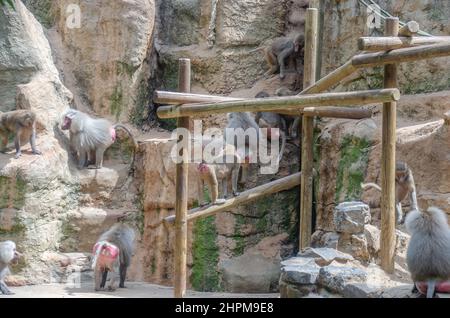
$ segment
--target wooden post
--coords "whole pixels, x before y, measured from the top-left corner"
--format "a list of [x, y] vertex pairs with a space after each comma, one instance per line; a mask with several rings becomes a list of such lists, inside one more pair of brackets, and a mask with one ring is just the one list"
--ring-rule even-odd
[[[180, 298], [185, 297], [187, 276], [186, 274], [187, 264], [187, 215], [188, 193], [188, 164], [189, 154], [187, 149], [182, 149], [182, 162], [176, 165], [176, 204], [175, 237], [174, 260], [174, 297]], [[190, 80], [191, 76], [190, 59], [179, 59], [179, 91], [189, 93], [191, 84]], [[190, 130], [189, 123], [189, 117], [180, 117], [178, 120], [178, 128]]]
[[417, 34], [420, 30], [420, 28], [419, 24], [415, 21], [410, 21], [405, 24], [399, 29], [398, 35], [409, 37], [410, 37]]
[[[387, 102], [383, 104], [382, 127], [382, 148], [381, 171], [381, 186], [382, 190], [381, 203], [381, 243], [380, 247], [381, 255], [381, 267], [388, 273], [394, 273], [394, 261], [396, 240], [395, 231], [395, 167], [396, 127], [396, 102]], [[387, 64], [384, 70], [384, 88], [394, 88], [398, 86], [397, 81], [397, 64]], [[399, 22], [398, 18], [386, 18], [385, 33], [386, 36], [397, 36], [399, 29]]]
[[[302, 121], [302, 134], [301, 167], [300, 204], [300, 222], [299, 245], [300, 251], [310, 246], [311, 238], [312, 215], [313, 159], [313, 145], [314, 117], [308, 116], [303, 116]], [[305, 34], [305, 47], [304, 70], [304, 88], [309, 87], [316, 82], [317, 52], [318, 11], [316, 8], [315, 8], [308, 8], [306, 13]]]

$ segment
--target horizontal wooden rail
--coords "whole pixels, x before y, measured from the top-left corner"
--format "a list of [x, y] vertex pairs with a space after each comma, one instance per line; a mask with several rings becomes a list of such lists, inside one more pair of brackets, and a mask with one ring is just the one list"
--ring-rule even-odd
[[299, 95], [317, 93], [325, 91], [333, 87], [352, 74], [360, 68], [371, 67], [395, 63], [408, 62], [438, 57], [449, 56], [450, 54], [450, 42], [444, 41], [443, 43], [398, 49], [387, 52], [366, 53], [355, 56], [349, 61], [298, 94]]
[[[191, 221], [198, 218], [205, 217], [221, 212], [232, 209], [233, 207], [254, 201], [265, 196], [287, 190], [299, 185], [301, 178], [301, 171], [292, 175], [271, 182], [240, 193], [238, 196], [227, 200], [222, 205], [214, 205], [201, 208], [192, 209], [192, 210], [188, 212], [187, 221]], [[175, 215], [164, 218], [164, 223], [173, 224], [175, 219]]]
[[393, 50], [388, 52], [367, 53], [358, 55], [352, 58], [352, 65], [359, 68], [364, 67], [370, 67], [389, 64], [414, 61], [432, 58], [448, 56], [450, 55], [450, 43], [446, 43], [444, 44], [438, 44]]
[[213, 103], [195, 104], [191, 104], [175, 106], [162, 106], [158, 108], [157, 115], [161, 118], [173, 118], [191, 116], [203, 116], [213, 114], [235, 112], [254, 112], [263, 111], [274, 112], [286, 110], [296, 110], [300, 112], [304, 107], [323, 106], [350, 106], [397, 101], [400, 99], [400, 93], [398, 89], [383, 89], [379, 90], [375, 90], [348, 92], [313, 94], [307, 95], [269, 98], [259, 99], [258, 98], [238, 101], [232, 101]]
[[307, 107], [303, 109], [303, 116], [315, 116], [331, 118], [356, 119], [363, 119], [372, 117], [372, 110], [368, 109], [362, 109], [347, 107]]
[[358, 42], [358, 46], [359, 50], [364, 51], [385, 51], [403, 48], [420, 46], [425, 45], [439, 44], [450, 43], [450, 36], [435, 36], [431, 37], [419, 36], [413, 36], [411, 37], [363, 37], [359, 38]]
[[238, 98], [221, 96], [213, 95], [207, 95], [186, 93], [182, 93], [165, 91], [156, 91], [154, 95], [154, 102], [161, 104], [170, 104], [175, 105], [195, 103], [208, 103], [228, 101], [234, 101], [246, 99], [247, 98]]

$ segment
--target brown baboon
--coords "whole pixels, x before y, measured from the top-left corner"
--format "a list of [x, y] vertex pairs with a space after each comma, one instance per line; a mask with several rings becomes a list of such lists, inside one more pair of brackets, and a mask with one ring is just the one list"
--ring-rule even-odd
[[6, 276], [10, 273], [9, 268], [9, 264], [17, 261], [21, 255], [16, 249], [16, 244], [11, 241], [0, 242], [0, 292], [6, 295], [10, 295], [14, 294], [8, 288], [4, 280]]
[[421, 212], [417, 209], [410, 212], [406, 217], [405, 225], [411, 236], [407, 251], [407, 265], [414, 283], [418, 290], [422, 292], [426, 289], [427, 298], [433, 298], [435, 291], [449, 291], [450, 269], [450, 230], [447, 217], [445, 213], [436, 207], [429, 207], [426, 212]]
[[[198, 188], [199, 202], [200, 206], [206, 205], [204, 198], [203, 191], [204, 183], [207, 183], [209, 190], [212, 204], [223, 204], [228, 196], [228, 186], [231, 185], [232, 192], [235, 197], [239, 194], [237, 187], [239, 172], [241, 165], [241, 158], [232, 145], [225, 145], [223, 151], [223, 152], [212, 158], [211, 162], [206, 163], [205, 161], [199, 164], [197, 169], [199, 174]], [[219, 183], [221, 184], [223, 193], [223, 199], [219, 199]]]
[[[412, 172], [408, 165], [404, 162], [398, 161], [396, 164], [395, 190], [396, 192], [395, 200], [396, 208], [396, 220], [397, 224], [402, 224], [404, 221], [402, 207], [401, 203], [409, 194], [409, 198], [412, 210], [418, 210], [418, 206], [417, 199], [416, 189]], [[361, 185], [364, 190], [372, 187], [381, 192], [381, 187], [374, 183], [363, 183]]]
[[108, 288], [109, 291], [116, 291], [117, 272], [120, 277], [119, 288], [125, 288], [125, 282], [127, 270], [130, 264], [134, 249], [135, 233], [131, 227], [121, 223], [117, 223], [99, 237], [93, 249], [93, 257], [92, 268], [94, 269], [95, 281], [95, 291], [104, 290], [107, 278], [108, 272], [111, 272], [110, 282]]
[[30, 142], [33, 154], [40, 155], [41, 153], [36, 147], [35, 138], [36, 140], [36, 114], [30, 110], [17, 110], [9, 112], [0, 113], [0, 133], [2, 140], [1, 152], [5, 152], [8, 141], [8, 133], [15, 133], [15, 147], [16, 151], [15, 158], [19, 158], [21, 155], [21, 146], [23, 142], [28, 141]]
[[61, 130], [69, 130], [70, 134], [70, 144], [77, 154], [78, 158], [78, 168], [81, 169], [88, 165], [95, 160], [95, 168], [98, 169], [102, 168], [103, 164], [103, 159], [104, 153], [108, 147], [112, 145], [116, 139], [116, 129], [119, 128], [123, 129], [130, 137], [134, 146], [131, 167], [133, 168], [137, 146], [135, 139], [131, 132], [124, 126], [120, 124], [112, 125], [107, 119], [95, 119], [86, 114], [72, 109], [64, 114]]
[[302, 33], [293, 38], [283, 37], [275, 39], [269, 47], [265, 49], [265, 54], [266, 60], [270, 68], [270, 70], [264, 74], [267, 76], [273, 74], [280, 70], [280, 78], [283, 79], [285, 78], [286, 67], [288, 59], [292, 59], [295, 67], [296, 73], [298, 73], [297, 58], [303, 56], [304, 36]]

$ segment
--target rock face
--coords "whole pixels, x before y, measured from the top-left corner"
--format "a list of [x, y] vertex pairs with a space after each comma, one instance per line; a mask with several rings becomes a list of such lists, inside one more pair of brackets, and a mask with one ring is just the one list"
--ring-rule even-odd
[[70, 89], [76, 94], [76, 102], [95, 111], [99, 115], [108, 115], [123, 122], [132, 119], [140, 119], [143, 114], [135, 114], [139, 111], [146, 112], [145, 108], [148, 104], [146, 92], [148, 88], [148, 80], [151, 70], [147, 60], [152, 51], [153, 45], [152, 38], [155, 20], [155, 5], [153, 0], [122, 0], [110, 2], [106, 0], [78, 2], [81, 21], [79, 26], [72, 27], [69, 22], [78, 13], [68, 8], [74, 1], [68, 0], [54, 2], [52, 9], [56, 18], [55, 27], [50, 33], [50, 37], [55, 46], [59, 44], [61, 48], [58, 52], [59, 65], [66, 76], [66, 80]]
[[[384, 23], [382, 19], [379, 27], [369, 28], [367, 9], [360, 1], [356, 0], [343, 1], [339, 0], [332, 0], [324, 2], [324, 19], [322, 61], [322, 75], [326, 74], [343, 64], [351, 57], [357, 53], [356, 40], [362, 36], [377, 36], [383, 34]], [[393, 16], [399, 17], [400, 21], [407, 22], [413, 20], [419, 23], [420, 29], [434, 35], [450, 35], [450, 27], [445, 20], [444, 16], [450, 9], [450, 3], [446, 1], [437, 2], [432, 0], [397, 1], [379, 0], [377, 4]], [[450, 57], [415, 62], [413, 67], [408, 63], [399, 64], [399, 82], [403, 93], [408, 94], [420, 93], [450, 89], [450, 83], [447, 71], [450, 67]], [[346, 90], [366, 88], [377, 88], [381, 87], [383, 80], [381, 68], [361, 72], [343, 83], [342, 88]]]

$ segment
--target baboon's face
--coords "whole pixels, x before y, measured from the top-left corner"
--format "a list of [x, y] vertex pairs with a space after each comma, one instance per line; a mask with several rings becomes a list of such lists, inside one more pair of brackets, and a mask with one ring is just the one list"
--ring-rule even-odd
[[405, 180], [407, 177], [407, 171], [401, 170], [397, 170], [396, 173], [396, 178], [395, 178], [397, 182], [401, 182]]
[[72, 122], [72, 120], [69, 116], [65, 116], [63, 120], [63, 122], [61, 128], [63, 130], [69, 130], [71, 126]]

